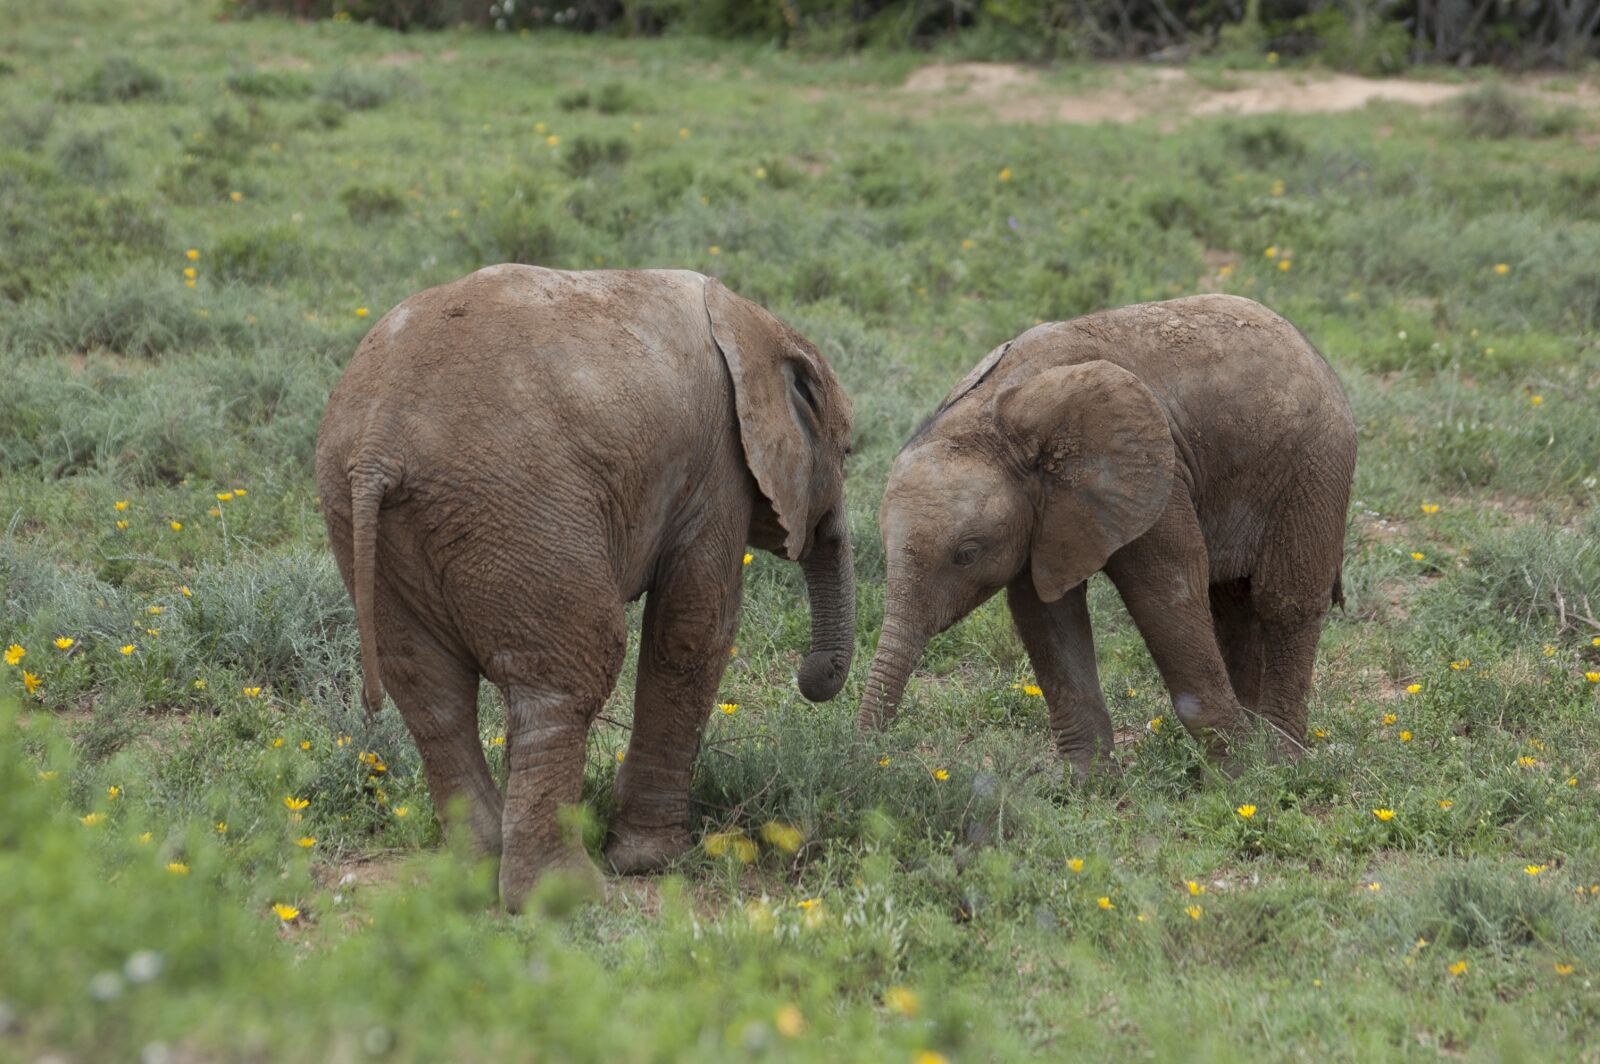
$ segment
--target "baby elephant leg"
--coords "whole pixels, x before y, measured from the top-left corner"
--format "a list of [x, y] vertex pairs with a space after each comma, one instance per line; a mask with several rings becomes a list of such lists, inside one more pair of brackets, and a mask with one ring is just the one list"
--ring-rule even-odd
[[1039, 599], [1030, 574], [1025, 572], [1007, 587], [1007, 599], [1014, 621], [1049, 707], [1051, 729], [1058, 750], [1074, 777], [1082, 780], [1108, 765], [1113, 743], [1113, 731], [1098, 678], [1092, 630], [1086, 599], [1086, 582], [1068, 591], [1060, 600], [1046, 604]]

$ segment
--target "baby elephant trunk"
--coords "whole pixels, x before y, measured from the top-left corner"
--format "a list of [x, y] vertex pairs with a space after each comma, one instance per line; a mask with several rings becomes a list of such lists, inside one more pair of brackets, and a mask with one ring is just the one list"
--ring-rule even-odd
[[885, 616], [879, 641], [867, 679], [857, 723], [860, 730], [886, 729], [896, 714], [911, 672], [923, 652], [928, 637], [919, 626], [906, 622], [907, 610], [891, 601]]
[[851, 547], [841, 502], [816, 530], [811, 551], [801, 562], [807, 584], [811, 619], [811, 648], [798, 672], [798, 687], [803, 697], [814, 702], [828, 701], [841, 690], [851, 666], [855, 640], [855, 596]]

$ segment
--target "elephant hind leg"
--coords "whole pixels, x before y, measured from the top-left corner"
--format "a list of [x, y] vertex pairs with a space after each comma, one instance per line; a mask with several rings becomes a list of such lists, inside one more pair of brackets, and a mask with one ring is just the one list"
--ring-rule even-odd
[[1260, 626], [1250, 596], [1250, 588], [1247, 579], [1210, 586], [1210, 608], [1219, 646], [1236, 696], [1247, 709], [1256, 710], [1259, 702], [1264, 668]]

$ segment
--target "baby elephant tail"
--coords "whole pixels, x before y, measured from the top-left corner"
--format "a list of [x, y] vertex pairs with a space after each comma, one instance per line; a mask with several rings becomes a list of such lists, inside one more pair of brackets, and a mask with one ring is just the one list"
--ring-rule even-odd
[[379, 510], [390, 485], [383, 475], [372, 471], [358, 469], [351, 472], [351, 504], [353, 560], [353, 593], [362, 670], [362, 702], [369, 715], [381, 712], [384, 694], [379, 670], [374, 615], [375, 579], [374, 564]]
[[1331, 604], [1337, 606], [1343, 611], [1346, 605], [1342, 585], [1342, 567], [1336, 571], [1331, 597]]

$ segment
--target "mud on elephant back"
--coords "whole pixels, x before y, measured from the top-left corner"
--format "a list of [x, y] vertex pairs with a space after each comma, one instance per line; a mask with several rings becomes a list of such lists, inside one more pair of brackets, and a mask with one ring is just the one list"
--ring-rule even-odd
[[[798, 675], [801, 692], [814, 701], [833, 697], [845, 681], [854, 645], [854, 590], [843, 494], [843, 464], [851, 438], [851, 404], [821, 354], [793, 329], [712, 279], [688, 271], [558, 271], [504, 264], [417, 294], [390, 311], [365, 337], [328, 403], [317, 445], [317, 476], [332, 548], [357, 610], [365, 704], [375, 711], [388, 691], [416, 742], [437, 809], [462, 800], [475, 844], [500, 858], [501, 901], [515, 911], [542, 872], [557, 866], [597, 874], [579, 840], [558, 823], [558, 810], [580, 800], [587, 730], [616, 682], [627, 644], [625, 603], [646, 595], [631, 737], [617, 784], [618, 804], [605, 854], [619, 872], [657, 869], [687, 848], [691, 768], [733, 641], [747, 544], [798, 561], [806, 575], [812, 620], [811, 647]], [[484, 676], [505, 695], [507, 785], [502, 797], [479, 744], [477, 691]]]
[[1102, 569], [1114, 583], [1168, 687], [1178, 720], [1216, 755], [1254, 718], [1289, 757], [1303, 748], [1316, 645], [1327, 609], [1339, 599], [1344, 530], [1356, 455], [1356, 430], [1347, 399], [1330, 366], [1294, 326], [1262, 305], [1236, 296], [1208, 295], [1117, 309], [1034, 328], [991, 352], [946, 398], [893, 464], [879, 517], [887, 570], [885, 619], [858, 718], [863, 728], [888, 726], [926, 643], [1002, 588], [1046, 699], [1055, 743], [1074, 773], [1091, 773], [1112, 751], [1112, 726], [1098, 678], [1086, 593], [1086, 578]]

